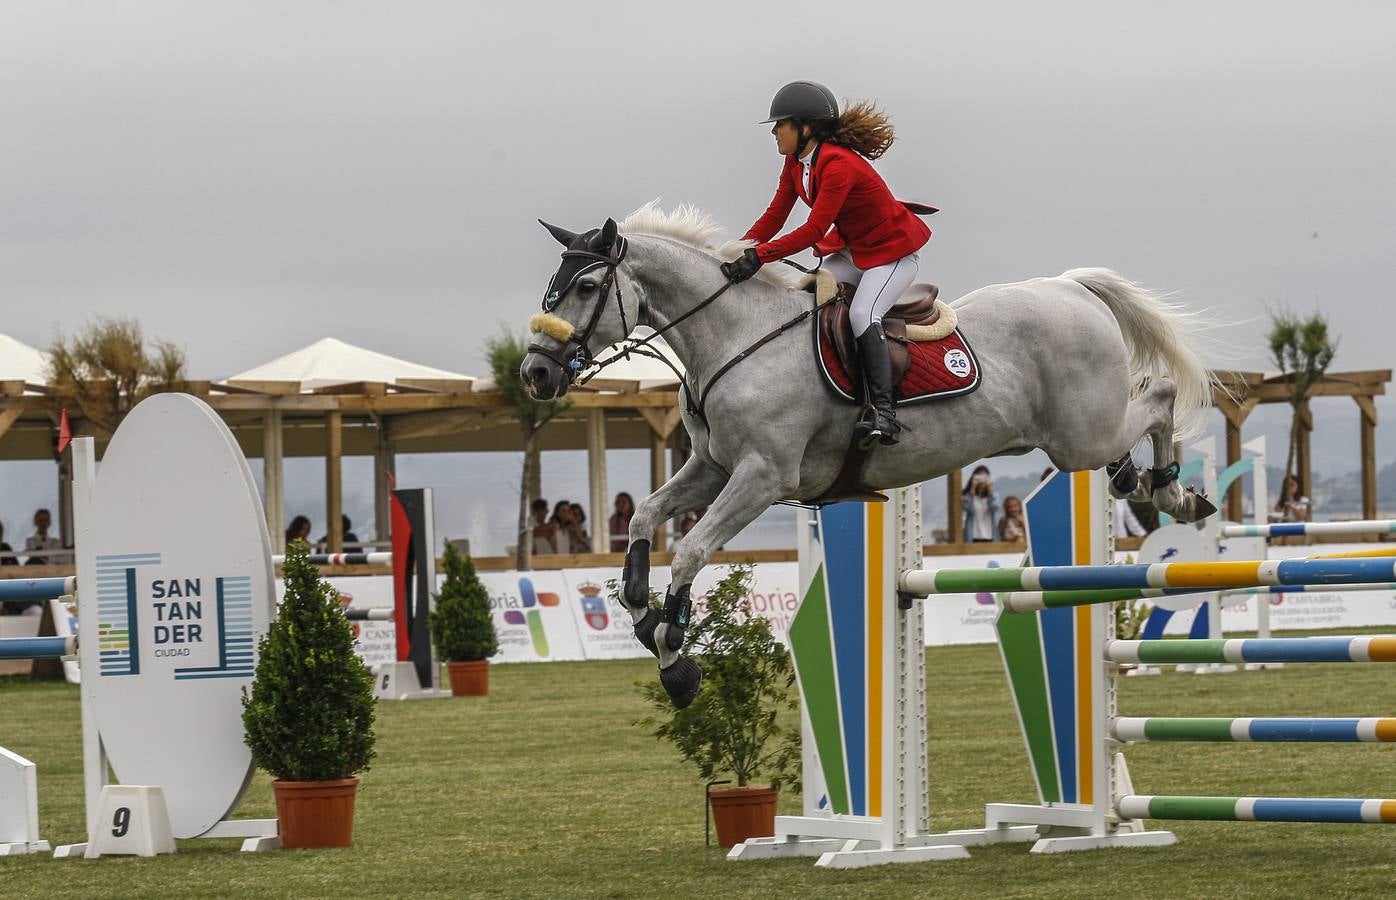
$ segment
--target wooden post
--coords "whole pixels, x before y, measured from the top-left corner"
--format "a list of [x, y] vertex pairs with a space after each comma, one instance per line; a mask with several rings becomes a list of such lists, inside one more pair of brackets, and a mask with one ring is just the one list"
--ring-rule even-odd
[[1377, 422], [1377, 415], [1373, 399], [1369, 396], [1358, 396], [1353, 397], [1360, 409], [1360, 438], [1362, 493], [1362, 519], [1374, 519], [1378, 518], [1377, 479], [1377, 468], [1375, 438], [1375, 429]]
[[[1226, 467], [1239, 462], [1242, 456], [1241, 427], [1228, 416], [1225, 425], [1225, 451]], [[1223, 514], [1229, 521], [1242, 522], [1244, 517], [1242, 483], [1239, 478], [1230, 485], [1225, 496]]]
[[326, 507], [328, 544], [327, 553], [338, 553], [343, 551], [342, 504], [342, 413], [337, 410], [327, 412], [325, 421], [326, 437]]
[[963, 523], [964, 519], [962, 488], [962, 472], [958, 467], [946, 474], [947, 505], [948, 511], [948, 527], [949, 543], [963, 543], [965, 538]]
[[1297, 408], [1298, 430], [1298, 440], [1296, 456], [1296, 470], [1301, 494], [1312, 498], [1312, 464], [1311, 441], [1313, 422], [1309, 401], [1305, 399]]
[[[666, 438], [652, 431], [651, 436], [650, 463], [650, 489], [651, 493], [657, 490], [665, 481], [667, 477], [667, 469], [665, 455], [667, 442]], [[667, 548], [667, 526], [665, 522], [661, 521], [651, 546], [659, 551]]]
[[391, 529], [390, 476], [395, 476], [395, 460], [386, 420], [379, 417], [376, 421], [376, 442], [374, 462], [374, 486], [375, 540], [382, 541], [389, 539]]
[[281, 410], [268, 410], [262, 417], [263, 436], [264, 492], [264, 509], [274, 554], [285, 553], [285, 531], [288, 524], [284, 512], [284, 483], [282, 417]]
[[609, 553], [609, 545], [607, 501], [606, 439], [604, 408], [592, 408], [587, 411], [587, 445], [590, 494], [590, 526], [591, 553]]

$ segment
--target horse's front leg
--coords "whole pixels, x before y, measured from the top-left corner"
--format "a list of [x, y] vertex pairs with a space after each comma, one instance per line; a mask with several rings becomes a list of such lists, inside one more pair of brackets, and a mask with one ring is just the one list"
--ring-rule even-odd
[[653, 537], [661, 523], [712, 503], [727, 482], [726, 474], [693, 456], [662, 486], [638, 504], [630, 522], [628, 547], [623, 571], [621, 599], [631, 617], [637, 639], [653, 654], [658, 656], [654, 633], [661, 620], [661, 609], [650, 606], [650, 553]]
[[660, 622], [655, 632], [661, 681], [676, 707], [685, 708], [696, 697], [702, 682], [702, 669], [682, 653], [684, 633], [691, 616], [691, 590], [694, 577], [707, 564], [715, 550], [731, 539], [774, 503], [795, 491], [798, 469], [794, 465], [785, 470], [769, 459], [749, 457], [737, 466], [728, 482], [706, 513], [677, 545], [672, 565], [672, 575]]

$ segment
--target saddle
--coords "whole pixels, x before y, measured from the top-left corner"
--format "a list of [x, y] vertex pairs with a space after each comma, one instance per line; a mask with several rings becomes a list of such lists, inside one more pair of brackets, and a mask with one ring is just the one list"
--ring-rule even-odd
[[[939, 339], [943, 333], [932, 336], [925, 332], [940, 332], [935, 327], [941, 320], [941, 312], [950, 308], [937, 303], [938, 287], [927, 282], [912, 285], [882, 319], [882, 323], [891, 361], [893, 385], [900, 383], [910, 364], [908, 344], [911, 340]], [[842, 368], [850, 373], [859, 371], [855, 341], [850, 322], [848, 301], [854, 290], [852, 285], [840, 283], [836, 300], [820, 310], [819, 329], [827, 336]]]

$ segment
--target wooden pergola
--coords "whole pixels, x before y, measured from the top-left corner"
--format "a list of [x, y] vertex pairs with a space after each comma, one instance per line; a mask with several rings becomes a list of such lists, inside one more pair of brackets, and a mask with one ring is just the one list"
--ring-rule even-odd
[[[417, 453], [522, 450], [519, 427], [503, 394], [456, 381], [435, 383], [416, 381], [392, 384], [354, 383], [303, 394], [298, 383], [221, 384], [209, 382], [186, 382], [186, 390], [206, 401], [227, 422], [247, 456], [263, 458], [266, 515], [274, 543], [283, 541], [285, 524], [283, 462], [286, 457], [323, 456], [325, 460], [326, 516], [330, 552], [342, 550], [342, 459], [347, 455], [374, 457], [375, 529], [380, 536], [388, 532], [388, 474], [394, 472], [396, 453]], [[602, 513], [609, 508], [604, 460], [607, 447], [650, 449], [650, 487], [658, 487], [668, 474], [668, 451], [680, 423], [675, 389], [644, 390], [637, 383], [594, 380], [590, 389], [571, 392], [571, 406], [539, 433], [541, 449], [586, 449], [589, 456], [591, 509]], [[53, 459], [60, 411], [43, 386], [0, 381], [0, 460]], [[95, 433], [69, 410], [75, 436], [96, 436], [100, 456], [110, 435]], [[593, 553], [609, 552], [609, 536], [604, 527], [592, 529]], [[60, 504], [60, 520], [67, 525], [66, 504]]]
[[[1296, 453], [1296, 473], [1302, 494], [1312, 494], [1312, 464], [1311, 441], [1314, 426], [1310, 404], [1312, 399], [1331, 397], [1349, 397], [1356, 403], [1359, 412], [1360, 464], [1362, 487], [1362, 518], [1372, 519], [1377, 517], [1377, 468], [1375, 436], [1377, 421], [1375, 398], [1384, 395], [1392, 374], [1391, 370], [1383, 369], [1327, 374], [1307, 392], [1307, 399], [1298, 406], [1298, 439]], [[1214, 391], [1213, 403], [1226, 419], [1226, 458], [1229, 465], [1241, 459], [1241, 430], [1245, 421], [1258, 405], [1269, 403], [1289, 403], [1292, 395], [1292, 380], [1284, 375], [1234, 371], [1217, 371], [1218, 386]], [[1238, 483], [1227, 494], [1224, 513], [1234, 521], [1241, 521], [1241, 492]]]
[[[205, 400], [224, 418], [248, 456], [264, 459], [267, 524], [276, 544], [281, 542], [285, 525], [283, 461], [286, 457], [321, 456], [325, 457], [326, 517], [331, 552], [341, 550], [342, 460], [347, 454], [374, 458], [375, 524], [379, 536], [388, 532], [388, 474], [394, 472], [396, 453], [521, 451], [521, 434], [507, 401], [500, 393], [457, 381], [415, 381], [390, 384], [362, 382], [302, 394], [299, 383], [224, 384], [192, 381], [186, 389]], [[649, 449], [651, 489], [664, 482], [672, 453], [676, 468], [684, 446], [675, 387], [643, 388], [639, 382], [593, 380], [588, 389], [571, 392], [572, 406], [539, 433], [542, 449], [587, 449], [591, 508], [594, 512], [591, 554], [538, 559], [538, 566], [610, 564], [609, 537], [603, 524], [609, 504], [604, 460], [607, 448]], [[52, 459], [60, 411], [43, 386], [0, 380], [0, 460]], [[1310, 398], [1351, 397], [1358, 406], [1364, 517], [1376, 516], [1375, 398], [1384, 394], [1391, 370], [1329, 373], [1310, 392]], [[1259, 404], [1289, 402], [1286, 378], [1254, 372], [1220, 371], [1213, 401], [1226, 420], [1227, 463], [1241, 458], [1241, 426]], [[965, 552], [959, 471], [947, 476], [949, 544], [936, 546], [936, 552]], [[1300, 408], [1299, 476], [1304, 492], [1310, 490], [1312, 417], [1307, 400]], [[1239, 487], [1226, 497], [1226, 515], [1241, 519]], [[479, 559], [482, 568], [509, 568], [512, 559]], [[67, 501], [60, 505], [60, 525], [71, 527]], [[760, 558], [786, 558], [788, 550], [757, 553]], [[83, 420], [72, 421], [76, 435], [87, 433]], [[975, 552], [992, 552], [994, 545], [976, 544]], [[99, 454], [107, 437], [97, 433]], [[66, 482], [60, 459], [59, 484]]]

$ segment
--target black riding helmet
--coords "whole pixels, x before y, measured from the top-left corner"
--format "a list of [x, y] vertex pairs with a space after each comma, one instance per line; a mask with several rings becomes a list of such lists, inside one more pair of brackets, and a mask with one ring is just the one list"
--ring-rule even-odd
[[769, 118], [760, 124], [774, 123], [782, 119], [793, 119], [799, 121], [807, 121], [839, 118], [839, 103], [832, 91], [824, 85], [811, 81], [795, 81], [784, 86], [775, 95], [771, 104]]

